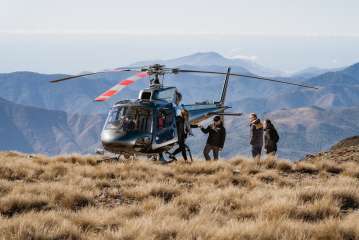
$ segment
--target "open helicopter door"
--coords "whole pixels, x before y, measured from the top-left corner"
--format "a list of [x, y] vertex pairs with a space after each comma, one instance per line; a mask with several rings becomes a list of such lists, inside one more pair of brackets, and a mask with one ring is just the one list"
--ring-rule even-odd
[[154, 124], [155, 131], [152, 133], [154, 134], [152, 148], [153, 149], [155, 150], [166, 146], [171, 144], [175, 144], [178, 141], [177, 134], [175, 111], [175, 110], [172, 105], [167, 105], [156, 109], [155, 120], [155, 126]]

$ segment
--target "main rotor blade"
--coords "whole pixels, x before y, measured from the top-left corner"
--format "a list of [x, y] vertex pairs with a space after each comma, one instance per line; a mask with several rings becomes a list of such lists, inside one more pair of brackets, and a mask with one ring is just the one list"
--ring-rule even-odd
[[227, 116], [241, 116], [244, 114], [242, 113], [238, 113], [226, 112], [220, 113], [216, 112], [212, 112], [208, 114], [212, 115]]
[[[62, 78], [49, 81], [49, 82], [53, 83], [57, 83], [60, 82], [77, 78], [87, 76], [93, 75], [101, 73], [114, 72], [131, 71], [138, 71], [134, 69], [136, 68], [114, 68], [116, 69], [103, 70], [103, 71], [87, 73], [83, 74], [76, 75], [72, 75], [67, 77]], [[136, 69], [138, 69], [137, 67]]]
[[126, 79], [121, 81], [117, 84], [96, 98], [95, 101], [102, 102], [102, 101], [106, 101], [110, 98], [115, 95], [126, 87], [133, 84], [134, 83], [138, 80], [145, 77], [149, 76], [149, 73], [147, 72], [140, 72]]
[[[230, 73], [231, 76], [236, 76], [249, 78], [261, 80], [274, 82], [284, 84], [297, 86], [314, 89], [320, 89], [316, 87], [303, 84], [299, 84], [285, 81], [279, 80], [258, 76], [254, 76], [242, 74]], [[228, 73], [224, 72], [208, 71], [195, 70], [191, 70], [175, 69], [176, 72], [191, 73], [205, 73], [212, 74], [225, 75]]]
[[94, 75], [100, 73], [98, 72], [94, 72], [92, 73], [88, 73], [84, 74], [74, 75], [62, 78], [49, 81], [49, 82], [54, 83], [62, 82], [63, 81], [70, 80], [72, 79], [81, 77], [86, 76]]

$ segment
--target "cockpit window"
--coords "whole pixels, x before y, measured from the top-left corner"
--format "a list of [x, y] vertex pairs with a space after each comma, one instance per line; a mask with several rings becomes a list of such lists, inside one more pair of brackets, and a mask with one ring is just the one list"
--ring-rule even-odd
[[165, 100], [171, 102], [172, 102], [173, 99], [175, 94], [175, 88], [172, 88], [168, 89], [156, 91], [154, 93], [153, 99], [160, 100]]
[[124, 106], [122, 107], [117, 107], [112, 109], [109, 114], [105, 127], [105, 129], [114, 129], [121, 130], [127, 132], [133, 131], [144, 132], [151, 132], [152, 116], [152, 111], [149, 109], [141, 107]]
[[142, 92], [140, 100], [141, 99], [146, 100], [150, 100], [151, 98], [151, 92]]

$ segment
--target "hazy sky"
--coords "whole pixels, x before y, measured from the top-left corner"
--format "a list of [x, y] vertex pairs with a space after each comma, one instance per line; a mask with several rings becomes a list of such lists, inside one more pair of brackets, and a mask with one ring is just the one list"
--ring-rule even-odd
[[178, 1], [162, 0], [143, 1], [137, 0], [126, 1], [114, 0], [0, 0], [0, 73], [18, 70], [28, 70], [46, 72], [74, 72], [84, 70], [92, 70], [121, 65], [142, 60], [177, 57], [200, 51], [216, 51], [227, 56], [239, 56], [248, 58], [270, 67], [287, 71], [291, 71], [310, 66], [331, 67], [342, 66], [359, 61], [359, 0], [220, 0], [182, 0]]

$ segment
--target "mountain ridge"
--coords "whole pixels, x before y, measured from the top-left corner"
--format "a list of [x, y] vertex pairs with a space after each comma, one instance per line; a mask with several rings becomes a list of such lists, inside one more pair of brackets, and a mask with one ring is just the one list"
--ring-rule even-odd
[[254, 74], [268, 76], [276, 76], [284, 74], [277, 70], [273, 70], [269, 68], [260, 65], [250, 60], [238, 58], [227, 58], [216, 52], [200, 52], [177, 58], [170, 59], [164, 60], [154, 60], [137, 62], [130, 65], [136, 66], [149, 65], [156, 63], [163, 64], [169, 67], [176, 67], [186, 65], [190, 65], [199, 67], [210, 66], [235, 67], [241, 67], [245, 69]]

